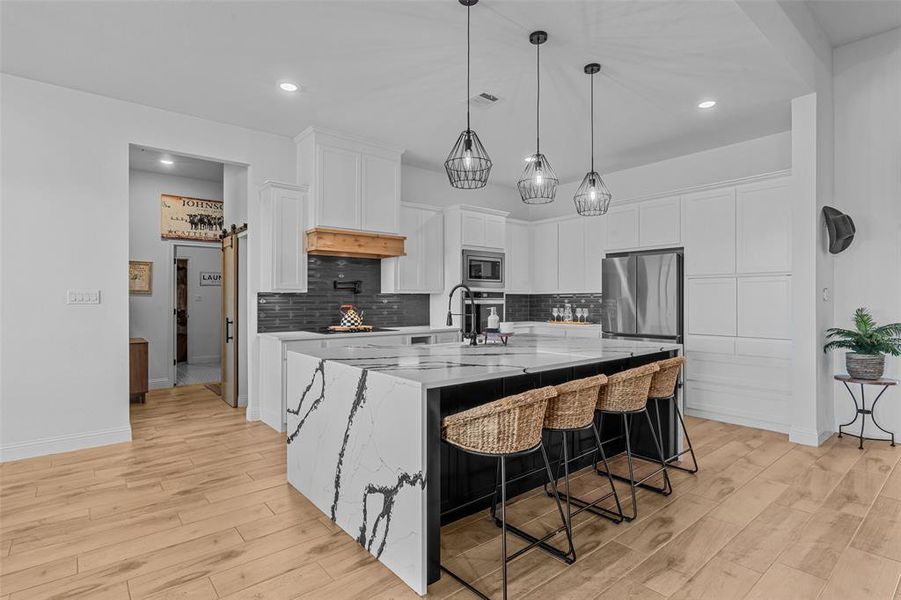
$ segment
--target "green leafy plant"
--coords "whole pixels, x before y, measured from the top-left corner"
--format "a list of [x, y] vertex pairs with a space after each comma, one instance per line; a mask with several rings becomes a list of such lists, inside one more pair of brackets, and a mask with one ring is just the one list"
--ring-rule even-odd
[[828, 341], [824, 347], [824, 352], [839, 349], [846, 349], [852, 352], [871, 355], [886, 354], [894, 356], [901, 356], [901, 322], [878, 326], [867, 308], [861, 307], [855, 311], [854, 316], [855, 330], [836, 328], [827, 329], [826, 336]]

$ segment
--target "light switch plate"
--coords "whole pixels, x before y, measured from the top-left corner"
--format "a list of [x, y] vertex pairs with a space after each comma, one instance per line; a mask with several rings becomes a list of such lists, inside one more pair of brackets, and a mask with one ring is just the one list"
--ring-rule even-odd
[[71, 289], [67, 291], [67, 304], [72, 305], [95, 305], [100, 304], [100, 289]]

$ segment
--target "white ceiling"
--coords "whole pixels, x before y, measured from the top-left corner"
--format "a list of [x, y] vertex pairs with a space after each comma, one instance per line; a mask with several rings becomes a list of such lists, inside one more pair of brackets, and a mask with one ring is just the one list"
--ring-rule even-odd
[[[291, 136], [312, 124], [355, 133], [407, 149], [404, 162], [439, 169], [465, 122], [465, 10], [455, 1], [317, 1], [295, 2], [3, 2], [2, 71], [165, 109]], [[527, 42], [528, 32], [541, 27], [551, 36], [542, 50], [542, 147], [563, 182], [580, 178], [588, 166], [588, 79], [582, 65], [596, 60], [605, 66], [596, 83], [597, 164], [606, 172], [789, 129], [789, 100], [808, 91], [734, 2], [724, 0], [631, 2], [591, 0], [549, 2], [485, 0], [473, 8], [473, 94], [485, 90], [501, 97], [503, 102], [488, 109], [473, 109], [473, 125], [495, 162], [492, 182], [513, 184], [521, 173], [524, 156], [534, 151], [534, 47]], [[275, 84], [286, 78], [305, 86], [299, 95], [282, 93]], [[695, 105], [708, 96], [720, 102], [714, 111], [700, 112]]]
[[[194, 158], [134, 145], [129, 146], [129, 169], [186, 177], [223, 183], [223, 164], [221, 163]], [[161, 159], [172, 160], [173, 164], [167, 165], [160, 162]]]
[[896, 28], [901, 27], [901, 0], [807, 0], [807, 4], [821, 28], [822, 28], [833, 47], [842, 45]]

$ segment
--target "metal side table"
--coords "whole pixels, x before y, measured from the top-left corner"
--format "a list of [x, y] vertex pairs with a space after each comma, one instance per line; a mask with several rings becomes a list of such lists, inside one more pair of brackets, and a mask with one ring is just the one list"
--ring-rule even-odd
[[[838, 438], [842, 437], [843, 433], [842, 429], [855, 423], [859, 414], [861, 422], [860, 435], [848, 433], [848, 435], [859, 439], [859, 448], [863, 449], [863, 440], [880, 441], [891, 441], [891, 446], [895, 447], [894, 433], [883, 428], [875, 419], [875, 407], [881, 397], [889, 387], [897, 385], [898, 381], [893, 379], [883, 378], [872, 380], [856, 379], [846, 375], [835, 375], [835, 380], [842, 382], [854, 402], [856, 412], [853, 420], [838, 427]], [[890, 436], [890, 438], [873, 438], [864, 436], [864, 427], [867, 414], [876, 427]], [[883, 386], [869, 409], [866, 408], [865, 385]], [[849, 384], [860, 384], [860, 404], [851, 388]]]

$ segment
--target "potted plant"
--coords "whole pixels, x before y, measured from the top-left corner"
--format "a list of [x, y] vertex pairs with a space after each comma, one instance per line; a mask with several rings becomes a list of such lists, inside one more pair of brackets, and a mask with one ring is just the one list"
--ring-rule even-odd
[[839, 349], [847, 349], [846, 358], [846, 370], [852, 378], [869, 380], [882, 378], [884, 370], [885, 355], [901, 356], [901, 322], [878, 326], [867, 308], [861, 307], [854, 312], [855, 330], [833, 328], [827, 329], [826, 336], [828, 341], [824, 347], [824, 352]]

